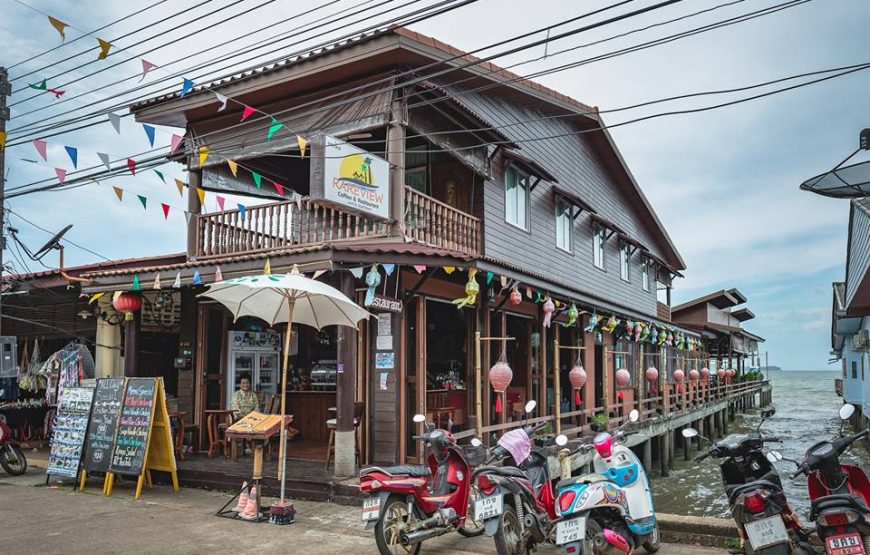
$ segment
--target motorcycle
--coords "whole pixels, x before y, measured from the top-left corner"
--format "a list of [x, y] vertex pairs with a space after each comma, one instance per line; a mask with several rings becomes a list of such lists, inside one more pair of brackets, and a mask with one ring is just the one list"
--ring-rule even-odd
[[[426, 423], [427, 432], [413, 439], [425, 442], [428, 451], [427, 465], [404, 465], [389, 467], [372, 466], [360, 472], [360, 488], [368, 497], [363, 501], [362, 518], [368, 530], [374, 529], [377, 547], [381, 555], [395, 555], [401, 553], [412, 555], [418, 554], [424, 540], [455, 531], [466, 537], [478, 536], [485, 531], [479, 523], [469, 518], [469, 507], [473, 505], [478, 494], [471, 484], [472, 469], [483, 462], [486, 450], [479, 441], [469, 446], [458, 446], [451, 431], [435, 428], [434, 424]], [[412, 418], [415, 423], [425, 423], [425, 417], [419, 413]]]
[[710, 457], [724, 460], [720, 465], [720, 472], [732, 515], [738, 527], [743, 548], [747, 555], [812, 554], [816, 552], [809, 544], [809, 532], [803, 528], [787, 501], [779, 474], [762, 450], [765, 443], [780, 442], [779, 438], [762, 436], [760, 430], [763, 423], [775, 414], [775, 409], [762, 410], [762, 419], [754, 433], [745, 434], [732, 434], [715, 443], [702, 436], [693, 428], [684, 428], [681, 435], [688, 440], [697, 436], [708, 442], [707, 451], [693, 458], [696, 463]]
[[[546, 449], [532, 448], [532, 438], [534, 434], [547, 426], [547, 422], [511, 430], [502, 435], [487, 461], [486, 465], [474, 470], [473, 479], [482, 496], [475, 504], [475, 520], [484, 523], [485, 533], [494, 537], [497, 553], [501, 555], [508, 555], [528, 552], [537, 545], [551, 540], [556, 519], [554, 489], [550, 475]], [[525, 405], [525, 411], [528, 416], [537, 405], [532, 399]], [[514, 465], [492, 466], [495, 460], [507, 461], [510, 457]]]
[[25, 474], [27, 467], [27, 461], [25, 456], [19, 445], [18, 441], [14, 439], [12, 432], [7, 423], [5, 416], [0, 413], [0, 466], [10, 475], [17, 476]]
[[620, 444], [631, 432], [624, 429], [628, 424], [637, 422], [639, 415], [638, 410], [632, 410], [626, 423], [612, 433], [599, 432], [591, 443], [582, 443], [574, 452], [581, 453], [594, 449], [596, 453], [593, 460], [594, 473], [561, 480], [557, 485], [557, 513], [562, 519], [556, 524], [555, 543], [561, 547], [563, 555], [607, 555], [628, 554], [641, 544], [648, 553], [658, 552], [660, 541], [650, 484], [642, 463], [629, 448]]
[[[870, 482], [862, 469], [857, 466], [841, 464], [839, 458], [854, 442], [866, 437], [870, 430], [866, 430], [850, 435], [842, 435], [842, 423], [838, 439], [818, 442], [810, 447], [795, 472], [789, 476], [793, 479], [802, 474], [808, 476], [808, 489], [811, 502], [809, 520], [816, 523], [816, 529], [828, 555], [867, 555], [870, 550]], [[844, 423], [854, 412], [854, 406], [845, 403], [838, 413]], [[779, 453], [773, 453], [777, 459], [783, 459]]]

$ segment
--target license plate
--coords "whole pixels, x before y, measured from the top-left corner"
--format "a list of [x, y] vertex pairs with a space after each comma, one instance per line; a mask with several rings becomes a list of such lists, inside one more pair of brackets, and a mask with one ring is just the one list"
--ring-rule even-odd
[[832, 555], [866, 555], [860, 534], [848, 534], [844, 535], [834, 536], [826, 538], [826, 551]]
[[757, 550], [768, 546], [786, 542], [788, 541], [788, 536], [781, 516], [778, 515], [757, 521], [745, 524], [745, 530], [753, 550]]
[[476, 501], [474, 510], [475, 514], [475, 521], [480, 522], [502, 514], [503, 512], [503, 495], [494, 495], [496, 496], [486, 497]]
[[556, 545], [562, 545], [574, 542], [583, 541], [585, 538], [587, 516], [582, 516], [568, 520], [558, 521], [556, 529]]
[[381, 502], [380, 497], [375, 498], [368, 498], [363, 501], [362, 512], [362, 520], [364, 521], [377, 520], [379, 516]]

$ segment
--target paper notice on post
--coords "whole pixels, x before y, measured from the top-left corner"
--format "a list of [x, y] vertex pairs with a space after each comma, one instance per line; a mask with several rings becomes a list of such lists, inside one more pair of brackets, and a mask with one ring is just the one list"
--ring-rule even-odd
[[376, 342], [376, 346], [377, 350], [391, 350], [393, 347], [393, 339], [392, 335], [387, 335], [385, 336], [378, 336]]
[[388, 336], [392, 335], [391, 330], [391, 321], [392, 315], [389, 313], [382, 313], [378, 315], [378, 336]]
[[380, 375], [380, 391], [387, 391], [388, 387], [387, 388], [388, 378], [389, 374], [386, 372], [382, 372]]

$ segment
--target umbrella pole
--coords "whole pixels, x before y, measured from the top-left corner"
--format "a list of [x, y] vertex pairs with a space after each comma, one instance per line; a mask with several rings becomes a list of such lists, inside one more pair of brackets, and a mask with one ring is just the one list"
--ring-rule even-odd
[[284, 502], [285, 494], [286, 470], [286, 426], [285, 422], [286, 408], [286, 392], [287, 376], [293, 316], [295, 305], [295, 299], [288, 297], [288, 319], [287, 328], [285, 336], [281, 388], [281, 422], [280, 435], [279, 458], [279, 473], [281, 478], [280, 491], [280, 502]]

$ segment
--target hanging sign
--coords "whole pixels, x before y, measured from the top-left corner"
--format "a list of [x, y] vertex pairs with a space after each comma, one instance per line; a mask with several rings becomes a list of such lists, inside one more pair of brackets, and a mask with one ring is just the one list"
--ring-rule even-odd
[[78, 474], [82, 451], [86, 435], [93, 397], [93, 389], [82, 387], [64, 387], [62, 401], [59, 407], [52, 437], [48, 466], [46, 473], [50, 475], [76, 478]]
[[403, 310], [403, 301], [399, 299], [382, 295], [375, 294], [371, 303], [368, 308], [377, 311], [395, 313], [401, 313]]
[[320, 136], [315, 139], [312, 148], [311, 179], [310, 198], [337, 205], [344, 209], [368, 214], [385, 219], [390, 216], [390, 196], [389, 165], [387, 161], [373, 154], [330, 136]]

